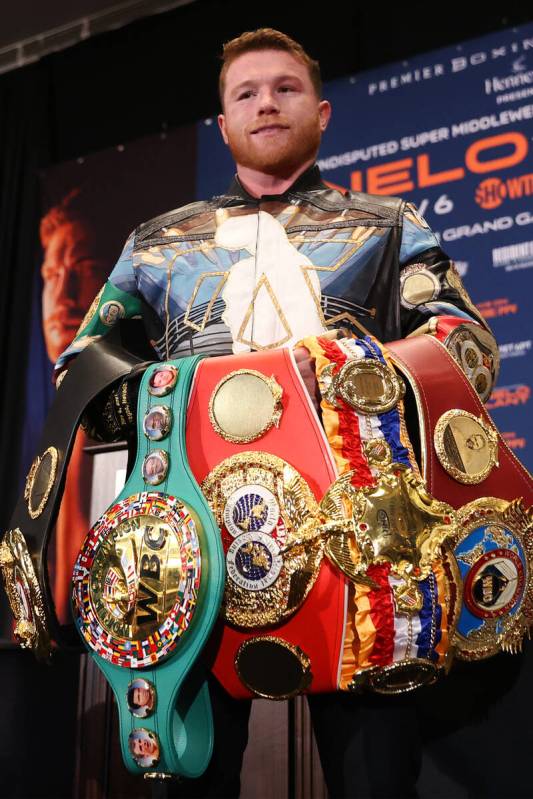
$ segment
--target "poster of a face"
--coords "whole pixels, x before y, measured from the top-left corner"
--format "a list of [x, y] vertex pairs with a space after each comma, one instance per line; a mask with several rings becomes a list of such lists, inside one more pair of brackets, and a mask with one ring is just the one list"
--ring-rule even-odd
[[[41, 217], [39, 230], [42, 249], [41, 268], [36, 270], [34, 292], [41, 300], [33, 306], [27, 375], [27, 384], [32, 388], [27, 393], [24, 422], [22, 426], [22, 453], [21, 478], [27, 474], [54, 391], [51, 380], [53, 365], [75, 336], [96, 296], [107, 280], [128, 236], [139, 224], [173, 208], [190, 203], [195, 197], [195, 175], [196, 127], [191, 125], [165, 134], [147, 137], [118, 148], [114, 147], [47, 168], [41, 174]], [[70, 617], [70, 581], [73, 567], [82, 539], [90, 525], [92, 458], [83, 451], [89, 440], [80, 430], [73, 448], [62, 505], [50, 551], [54, 551], [53, 590], [55, 604], [60, 620], [67, 624]], [[101, 320], [109, 330], [125, 313], [119, 302], [113, 301], [102, 308]], [[162, 333], [156, 317], [145, 320], [147, 338], [157, 340]], [[8, 617], [2, 626], [3, 636], [11, 641], [11, 625]]]

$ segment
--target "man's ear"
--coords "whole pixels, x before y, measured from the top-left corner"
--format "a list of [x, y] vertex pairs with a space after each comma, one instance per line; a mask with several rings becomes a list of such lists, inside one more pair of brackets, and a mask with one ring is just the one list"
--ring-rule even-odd
[[229, 143], [226, 131], [226, 127], [225, 118], [224, 114], [219, 114], [217, 118], [218, 125], [221, 132], [222, 137], [226, 146]]
[[320, 128], [323, 133], [326, 129], [330, 120], [332, 111], [331, 104], [326, 100], [321, 100], [319, 103], [319, 110]]

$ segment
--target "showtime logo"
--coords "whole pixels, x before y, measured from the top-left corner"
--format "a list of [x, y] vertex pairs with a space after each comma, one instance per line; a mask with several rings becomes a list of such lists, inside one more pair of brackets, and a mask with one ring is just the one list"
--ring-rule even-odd
[[500, 206], [506, 198], [513, 200], [533, 195], [533, 172], [516, 177], [508, 178], [504, 181], [496, 177], [487, 178], [480, 183], [475, 192], [475, 201], [482, 208], [486, 210], [492, 210]]
[[486, 405], [487, 410], [493, 410], [497, 408], [513, 406], [524, 405], [529, 401], [531, 393], [530, 387], [524, 384], [515, 384], [515, 385], [500, 387], [494, 390]]

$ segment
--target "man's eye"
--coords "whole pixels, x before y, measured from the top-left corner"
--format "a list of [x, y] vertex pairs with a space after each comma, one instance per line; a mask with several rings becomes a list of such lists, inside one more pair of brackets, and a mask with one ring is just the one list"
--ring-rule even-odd
[[290, 86], [282, 86], [277, 90], [283, 93], [286, 93], [291, 92], [295, 90], [294, 87]]
[[243, 92], [238, 96], [238, 100], [246, 99], [250, 98], [253, 94], [254, 93], [250, 90], [248, 90]]

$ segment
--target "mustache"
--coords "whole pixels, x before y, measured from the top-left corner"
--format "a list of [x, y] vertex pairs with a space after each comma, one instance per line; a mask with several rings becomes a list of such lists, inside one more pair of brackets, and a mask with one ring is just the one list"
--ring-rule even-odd
[[263, 117], [246, 126], [246, 133], [253, 133], [264, 128], [274, 126], [289, 128], [290, 126], [289, 120], [279, 115], [272, 117]]

